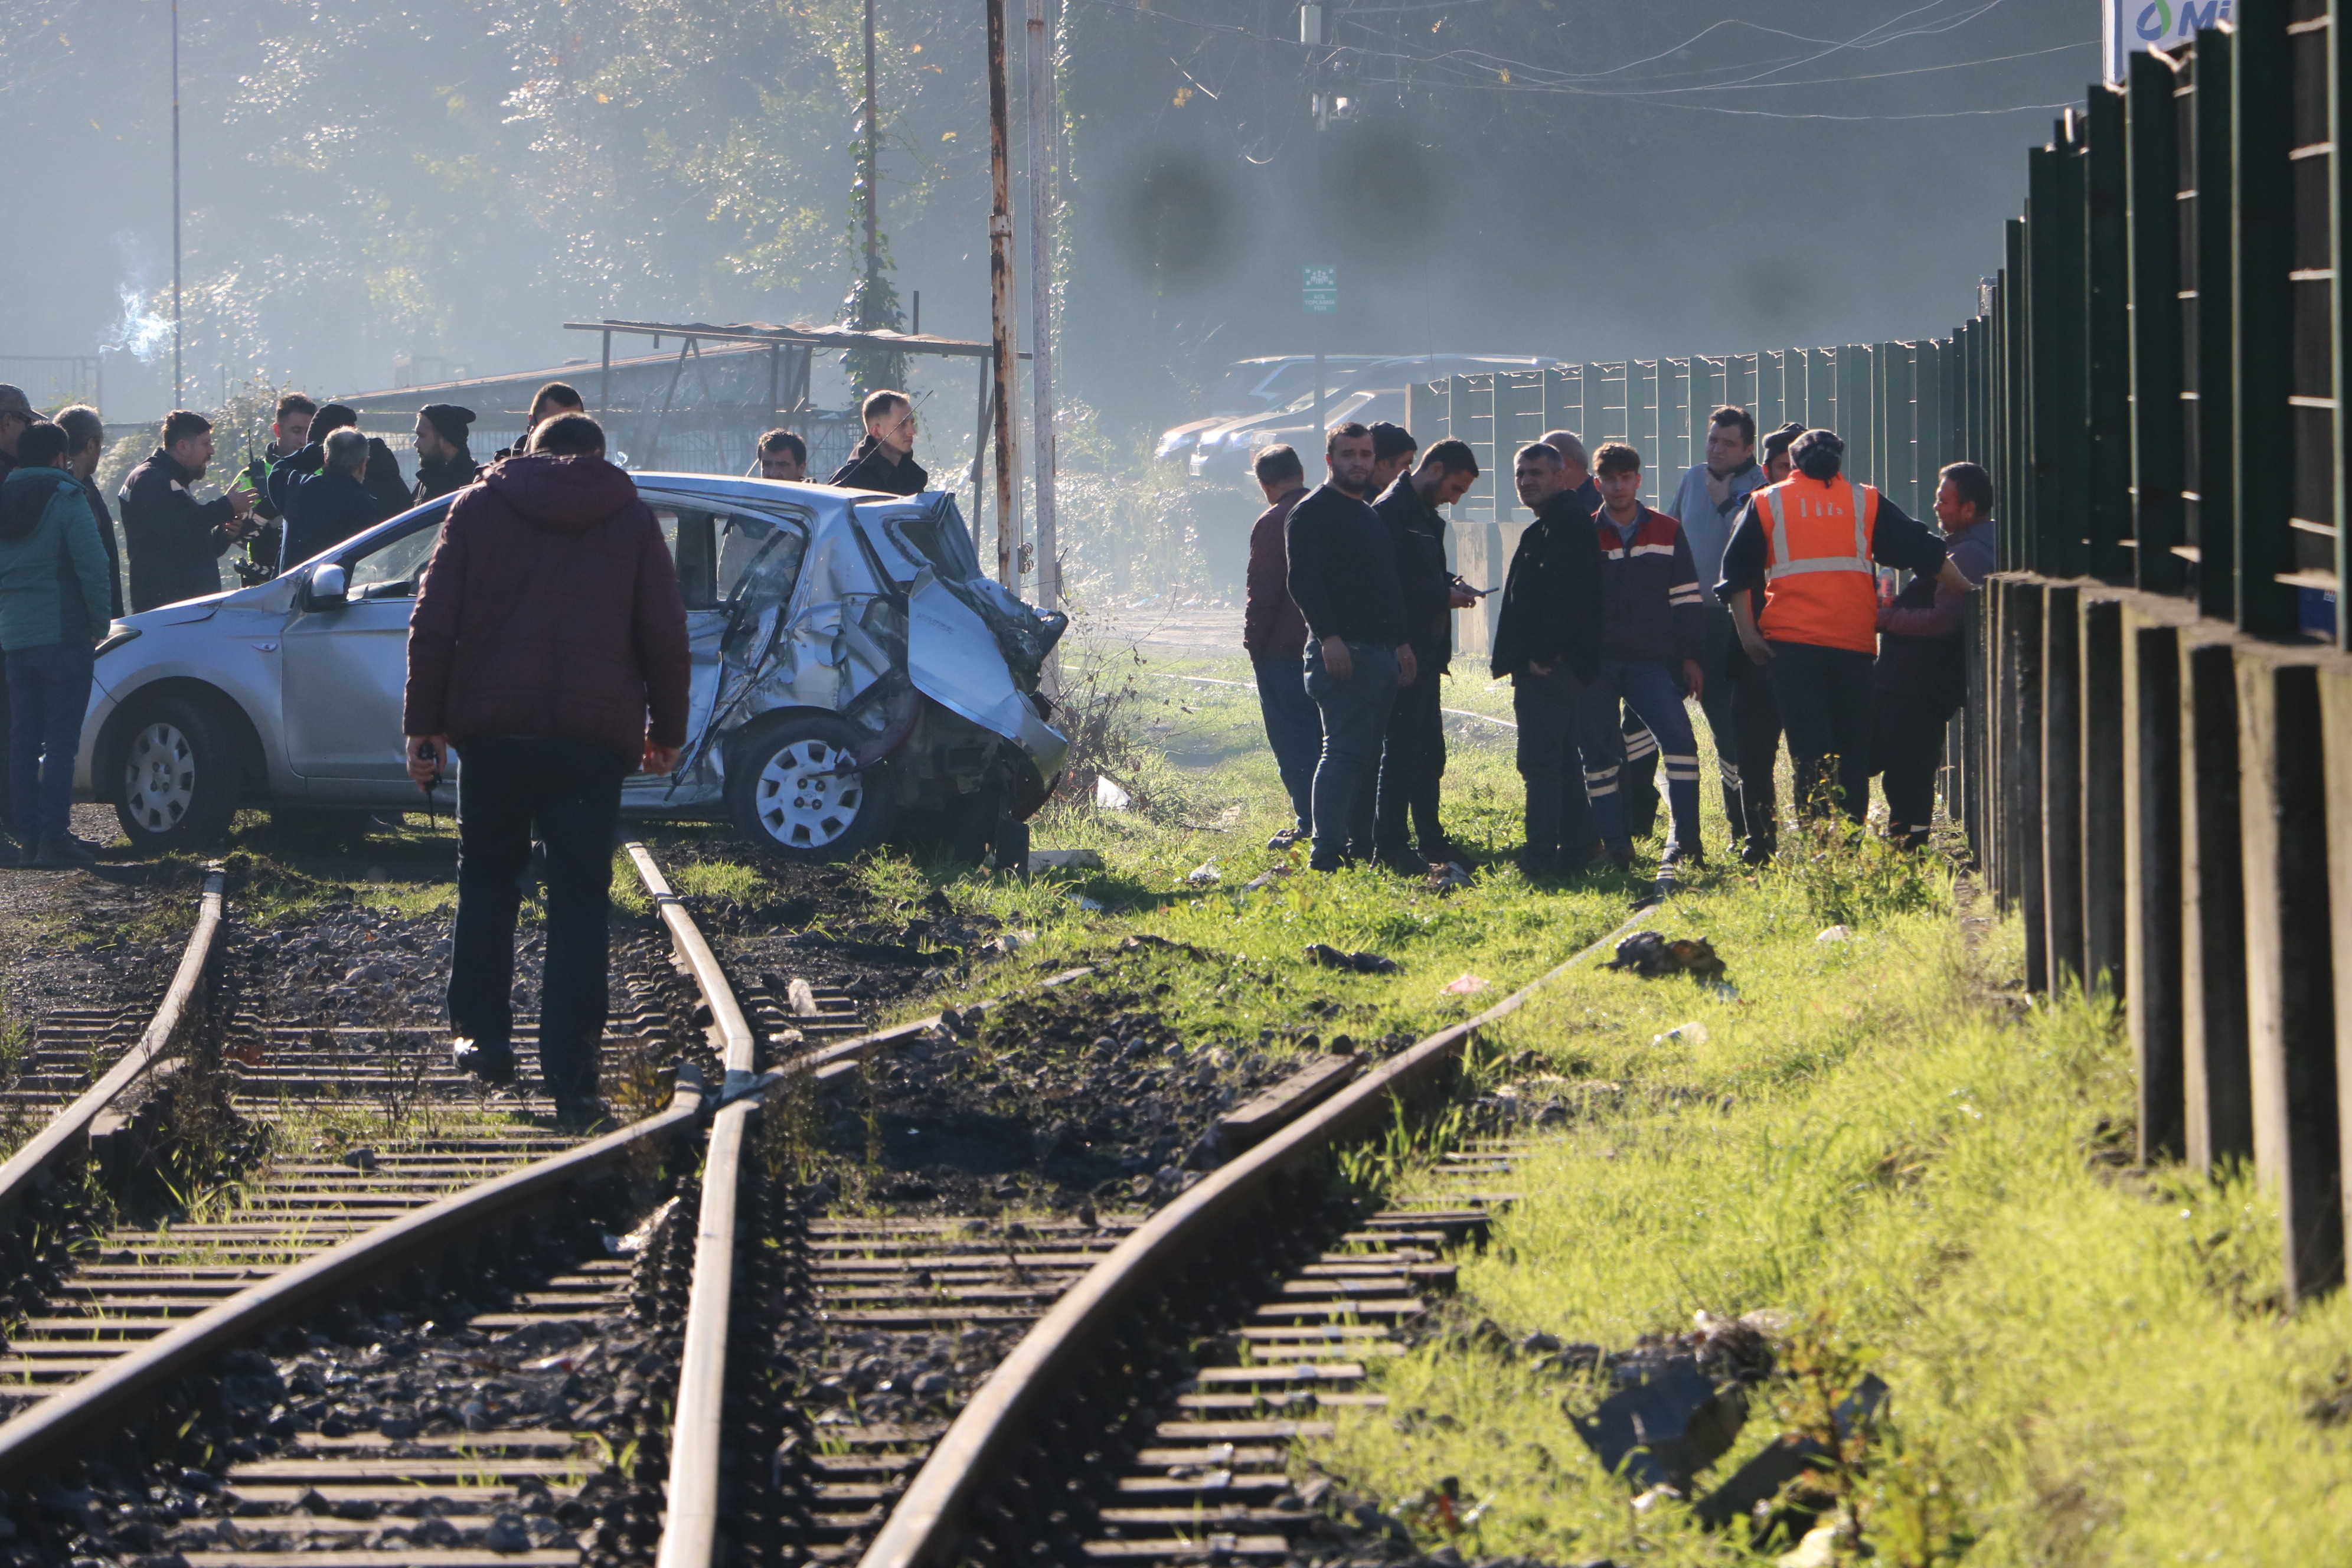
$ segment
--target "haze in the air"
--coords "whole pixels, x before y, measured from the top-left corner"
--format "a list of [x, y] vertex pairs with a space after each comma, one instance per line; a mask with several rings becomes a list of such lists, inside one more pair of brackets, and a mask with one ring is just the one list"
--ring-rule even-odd
[[[1226, 361], [1315, 346], [1298, 293], [1302, 263], [1340, 268], [1330, 353], [1483, 352], [1599, 359], [1935, 334], [1968, 315], [2024, 188], [2025, 150], [2100, 69], [2092, 0], [1397, 0], [1322, 7], [1322, 51], [1301, 47], [1299, 6], [1286, 0], [1061, 0], [1055, 14], [1066, 143], [1065, 385], [1122, 432], [1181, 418], [1189, 395]], [[323, 394], [391, 384], [396, 357], [485, 374], [594, 353], [566, 319], [836, 321], [858, 264], [850, 216], [864, 56], [856, 0], [403, 0], [371, 7], [278, 0], [184, 0], [180, 12], [187, 377], [193, 404], [257, 370]], [[20, 7], [0, 72], [16, 136], [0, 183], [12, 242], [0, 248], [0, 356], [105, 353], [110, 419], [152, 416], [169, 401], [171, 10], [164, 0], [41, 0]], [[987, 336], [988, 134], [982, 0], [878, 0], [884, 232], [900, 300], [920, 290], [926, 331]], [[1348, 104], [1318, 130], [1312, 93]]]

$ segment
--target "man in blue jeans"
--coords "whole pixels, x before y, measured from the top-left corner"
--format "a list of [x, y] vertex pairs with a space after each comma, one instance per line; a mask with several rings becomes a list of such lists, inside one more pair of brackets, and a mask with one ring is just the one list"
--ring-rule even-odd
[[1323, 743], [1312, 789], [1313, 869], [1336, 870], [1346, 854], [1358, 796], [1373, 785], [1381, 742], [1397, 690], [1417, 676], [1395, 552], [1387, 526], [1363, 498], [1374, 468], [1374, 443], [1368, 426], [1350, 421], [1333, 429], [1327, 438], [1328, 481], [1294, 505], [1285, 531], [1290, 595], [1305, 619], [1311, 638], [1304, 657], [1305, 684], [1320, 714]]
[[689, 647], [676, 568], [657, 521], [627, 473], [605, 460], [603, 430], [583, 413], [552, 417], [532, 431], [530, 453], [503, 461], [453, 502], [412, 610], [404, 723], [410, 776], [424, 787], [438, 775], [451, 746], [460, 752], [458, 906], [448, 999], [457, 1067], [494, 1084], [511, 1080], [513, 945], [520, 897], [517, 881], [530, 862], [533, 823], [546, 847], [547, 931], [540, 1026], [540, 1067], [562, 1127], [593, 1132], [610, 1121], [596, 1095], [599, 1047], [606, 1019], [610, 877], [622, 783], [629, 773], [674, 771], [687, 732]]
[[[22, 862], [41, 868], [86, 868], [96, 864], [94, 849], [70, 834], [69, 809], [76, 759], [92, 679], [95, 644], [107, 635], [111, 610], [108, 562], [86, 492], [67, 464], [72, 439], [61, 426], [45, 420], [31, 424], [18, 438], [15, 467], [0, 488], [0, 650], [5, 650], [10, 705], [8, 744], [13, 822], [26, 847]], [[16, 851], [6, 850], [5, 863], [18, 863]]]
[[1311, 785], [1321, 745], [1320, 716], [1304, 684], [1303, 658], [1307, 637], [1306, 622], [1289, 595], [1285, 531], [1292, 510], [1307, 493], [1301, 459], [1291, 447], [1277, 444], [1262, 449], [1255, 460], [1254, 472], [1269, 506], [1252, 526], [1246, 574], [1244, 643], [1253, 665], [1266, 733], [1292, 812], [1292, 820], [1272, 836], [1269, 849], [1285, 849], [1311, 833]]
[[1618, 777], [1626, 755], [1619, 702], [1631, 706], [1660, 742], [1673, 829], [1660, 868], [1703, 865], [1699, 828], [1698, 768], [1694, 731], [1682, 699], [1685, 685], [1695, 694], [1704, 688], [1705, 607], [1689, 542], [1678, 521], [1646, 507], [1639, 499], [1643, 466], [1637, 450], [1622, 442], [1609, 442], [1594, 455], [1594, 470], [1604, 505], [1595, 521], [1601, 558], [1601, 656], [1598, 671], [1581, 696], [1579, 741], [1594, 822], [1610, 863], [1622, 871], [1633, 862]]

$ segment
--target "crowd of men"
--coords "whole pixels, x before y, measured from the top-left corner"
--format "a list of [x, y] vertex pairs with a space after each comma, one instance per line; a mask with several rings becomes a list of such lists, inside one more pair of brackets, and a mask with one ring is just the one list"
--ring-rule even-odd
[[[1777, 752], [1786, 738], [1801, 814], [1866, 820], [1871, 777], [1881, 776], [1891, 838], [1915, 850], [1927, 845], [1945, 727], [1965, 697], [1959, 631], [1965, 595], [1995, 567], [1990, 476], [1978, 464], [1951, 464], [1937, 478], [1935, 531], [1843, 472], [1843, 443], [1833, 432], [1789, 424], [1762, 441], [1748, 410], [1724, 405], [1711, 415], [1704, 458], [1681, 475], [1666, 510], [1643, 503], [1643, 456], [1617, 440], [1589, 452], [1577, 433], [1557, 430], [1516, 453], [1510, 479], [1532, 517], [1512, 553], [1492, 638], [1490, 668], [1511, 682], [1526, 811], [1522, 870], [1538, 878], [1630, 868], [1657, 810], [1654, 774], [1663, 765], [1669, 826], [1659, 870], [1703, 866], [1698, 750], [1686, 700], [1696, 700], [1714, 742], [1732, 847], [1751, 866], [1778, 852]], [[1421, 873], [1460, 859], [1439, 818], [1445, 750], [1437, 680], [1450, 665], [1452, 616], [1486, 595], [1449, 571], [1441, 507], [1459, 500], [1480, 475], [1475, 455], [1462, 440], [1439, 440], [1425, 453], [1395, 425], [1344, 423], [1328, 430], [1322, 483], [1310, 490], [1298, 453], [1282, 445], [1260, 452], [1254, 470], [1268, 505], [1250, 533], [1244, 638], [1292, 816], [1273, 847], [1307, 840], [1316, 869], [1372, 860]], [[1899, 594], [1882, 568], [1911, 574]]]

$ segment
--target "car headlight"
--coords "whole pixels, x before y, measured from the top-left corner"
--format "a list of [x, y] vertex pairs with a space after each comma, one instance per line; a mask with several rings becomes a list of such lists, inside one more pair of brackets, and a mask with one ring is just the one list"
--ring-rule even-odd
[[97, 646], [93, 657], [102, 657], [109, 652], [126, 645], [141, 637], [142, 633], [140, 628], [116, 627]]

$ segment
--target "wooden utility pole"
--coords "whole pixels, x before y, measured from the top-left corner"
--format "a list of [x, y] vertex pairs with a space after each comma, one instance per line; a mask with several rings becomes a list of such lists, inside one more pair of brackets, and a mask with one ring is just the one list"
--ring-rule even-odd
[[987, 0], [987, 19], [992, 196], [990, 233], [994, 381], [993, 393], [998, 517], [998, 580], [1009, 589], [1018, 589], [1017, 457], [1013, 440], [1012, 397], [1017, 387], [1017, 344], [1013, 294], [1013, 223], [1010, 200], [1007, 57], [1005, 0]]
[[[877, 84], [875, 0], [864, 0], [864, 49], [865, 79], [863, 170], [864, 188], [864, 273], [867, 288], [860, 289], [860, 300], [866, 300], [877, 269], [878, 182], [878, 100]], [[856, 325], [865, 329], [874, 326], [862, 308]]]
[[1047, 0], [1028, 0], [1026, 63], [1028, 96], [1027, 153], [1029, 172], [1032, 313], [1033, 460], [1037, 579], [1034, 603], [1047, 611], [1057, 608], [1059, 588], [1055, 489], [1055, 403], [1052, 332], [1053, 313], [1055, 183], [1056, 92], [1047, 20]]
[[181, 121], [179, 54], [179, 0], [172, 0], [171, 16], [173, 237], [173, 408], [180, 408], [184, 402], [183, 373], [182, 204], [181, 177]]

